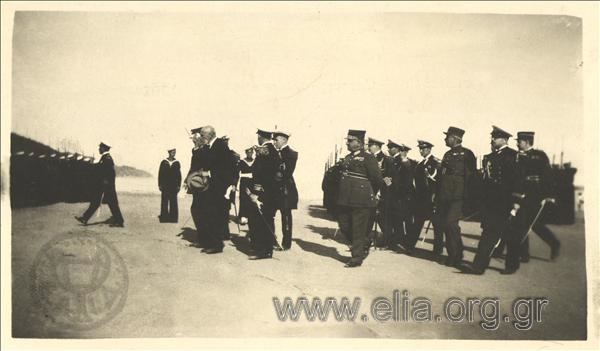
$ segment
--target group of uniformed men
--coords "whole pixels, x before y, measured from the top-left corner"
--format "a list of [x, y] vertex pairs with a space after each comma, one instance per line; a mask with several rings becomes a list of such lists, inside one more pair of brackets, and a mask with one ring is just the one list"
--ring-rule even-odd
[[[443, 263], [476, 274], [483, 274], [492, 256], [507, 247], [504, 274], [516, 273], [521, 263], [529, 260], [528, 234], [532, 230], [550, 246], [552, 261], [559, 256], [560, 242], [544, 224], [542, 213], [546, 205], [552, 201], [549, 177], [550, 165], [545, 152], [533, 148], [535, 132], [517, 132], [518, 152], [508, 147], [509, 133], [493, 125], [491, 136], [491, 153], [484, 156], [481, 194], [475, 194], [473, 185], [478, 175], [475, 155], [461, 144], [465, 130], [449, 126], [444, 141], [449, 149], [440, 160], [432, 155], [432, 143], [418, 139], [418, 147], [423, 160], [417, 162], [407, 157], [411, 147], [388, 139], [389, 156], [382, 152], [383, 142], [369, 137], [365, 151], [365, 130], [349, 130], [346, 143], [349, 154], [339, 162], [341, 173], [335, 211], [340, 230], [350, 242], [352, 258], [346, 263], [346, 267], [359, 267], [368, 255], [373, 239], [370, 235], [374, 226], [378, 225], [383, 235], [385, 247], [392, 250], [403, 249], [412, 256], [425, 222], [429, 219], [434, 231], [433, 252], [440, 260], [445, 245], [448, 256]], [[245, 159], [229, 149], [227, 137], [217, 138], [213, 127], [206, 126], [190, 131], [194, 143], [190, 169], [184, 183], [187, 192], [193, 195], [191, 214], [198, 233], [198, 245], [207, 255], [223, 252], [223, 240], [229, 239], [229, 213], [240, 180], [240, 223], [249, 225], [248, 235], [254, 252], [250, 260], [272, 258], [273, 250], [289, 250], [292, 242], [292, 210], [297, 208], [298, 194], [293, 175], [299, 154], [287, 145], [290, 133], [257, 130], [257, 145], [247, 149]], [[75, 219], [85, 224], [103, 201], [108, 203], [112, 213], [111, 226], [123, 227], [124, 223], [118, 204], [114, 183], [114, 163], [109, 153], [110, 145], [101, 142], [99, 150], [102, 155], [98, 167], [103, 184], [85, 213]], [[159, 187], [162, 193], [160, 222], [178, 222], [177, 196], [181, 185], [180, 167], [173, 148], [162, 162], [159, 171]], [[463, 247], [459, 221], [479, 211], [482, 232], [473, 264], [463, 263]], [[281, 212], [283, 238], [280, 246], [275, 234], [274, 219], [277, 211]], [[477, 209], [472, 205], [477, 197], [481, 200]]]
[[[415, 254], [415, 247], [425, 223], [429, 219], [434, 231], [433, 252], [441, 262], [444, 245], [448, 255], [443, 263], [473, 274], [483, 274], [494, 254], [505, 244], [507, 248], [504, 274], [511, 274], [517, 271], [521, 262], [527, 262], [529, 257], [528, 234], [531, 229], [550, 245], [552, 261], [558, 257], [560, 242], [544, 224], [542, 213], [546, 205], [552, 202], [549, 179], [550, 163], [544, 151], [533, 149], [534, 132], [517, 132], [518, 152], [508, 147], [509, 133], [493, 125], [491, 136], [492, 152], [483, 158], [483, 175], [477, 172], [477, 161], [472, 151], [462, 145], [464, 130], [451, 126], [445, 133], [445, 145], [450, 148], [440, 161], [431, 154], [433, 143], [418, 139], [418, 147], [423, 160], [417, 162], [407, 157], [409, 146], [388, 139], [389, 156], [382, 152], [383, 142], [372, 138], [367, 139], [368, 153], [365, 149], [365, 130], [349, 130], [346, 143], [349, 154], [338, 163], [341, 173], [335, 211], [340, 230], [351, 244], [352, 258], [346, 263], [346, 267], [358, 267], [364, 262], [374, 239], [370, 234], [377, 224], [383, 236], [385, 247], [396, 251], [402, 249], [409, 255]], [[478, 212], [481, 219], [482, 233], [473, 264], [463, 262], [463, 247], [459, 221]], [[474, 184], [479, 180], [482, 184], [480, 191], [474, 191]], [[477, 197], [479, 206], [473, 206]]]
[[[290, 134], [282, 131], [269, 132], [262, 130], [257, 131], [258, 144], [245, 150], [247, 156], [243, 159], [229, 148], [227, 138], [217, 138], [213, 127], [206, 126], [191, 130], [194, 145], [190, 169], [183, 186], [193, 195], [191, 212], [198, 234], [198, 244], [206, 254], [215, 254], [223, 251], [223, 240], [230, 238], [228, 223], [230, 208], [236, 192], [239, 179], [240, 202], [239, 223], [248, 225], [249, 229], [248, 235], [254, 252], [249, 258], [253, 260], [272, 258], [273, 250], [289, 250], [292, 243], [292, 210], [297, 208], [298, 194], [293, 175], [299, 154], [287, 145]], [[283, 238], [280, 245], [275, 234], [274, 219], [277, 211], [281, 213]]]

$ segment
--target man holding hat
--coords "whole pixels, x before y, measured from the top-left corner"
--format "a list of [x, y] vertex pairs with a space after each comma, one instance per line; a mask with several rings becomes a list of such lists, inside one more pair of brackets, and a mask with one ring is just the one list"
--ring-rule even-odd
[[442, 226], [446, 241], [446, 248], [448, 257], [445, 263], [448, 266], [452, 266], [457, 267], [461, 264], [463, 256], [463, 247], [459, 222], [460, 218], [463, 217], [464, 206], [470, 199], [471, 194], [469, 192], [472, 179], [476, 172], [476, 159], [472, 151], [462, 146], [462, 141], [465, 130], [455, 127], [449, 127], [446, 133], [445, 142], [450, 149], [443, 155], [441, 166], [441, 172], [435, 197], [435, 212], [439, 222]]
[[283, 237], [281, 245], [284, 251], [291, 248], [292, 238], [292, 210], [297, 209], [298, 197], [298, 193], [293, 174], [295, 170], [298, 157], [298, 153], [288, 146], [288, 140], [291, 134], [276, 130], [273, 134], [274, 145], [276, 149], [277, 161], [277, 169], [275, 174], [276, 192], [275, 209], [280, 211], [282, 224], [282, 233]]
[[516, 178], [513, 193], [513, 209], [510, 213], [514, 216], [512, 230], [507, 243], [507, 250], [506, 267], [503, 274], [511, 274], [517, 271], [520, 265], [520, 257], [529, 257], [529, 244], [527, 235], [530, 228], [545, 242], [551, 247], [551, 260], [555, 260], [559, 256], [560, 243], [554, 234], [546, 227], [543, 215], [546, 204], [556, 202], [551, 196], [550, 169], [549, 160], [545, 152], [533, 148], [534, 140], [534, 132], [523, 131], [517, 133], [517, 143], [519, 150], [516, 159]]
[[82, 224], [87, 225], [87, 222], [103, 202], [108, 204], [112, 215], [110, 227], [124, 227], [124, 221], [118, 203], [115, 184], [115, 173], [114, 162], [109, 152], [111, 146], [104, 142], [99, 143], [99, 152], [101, 155], [99, 162], [96, 166], [100, 182], [98, 190], [99, 190], [92, 199], [87, 210], [85, 212], [81, 217], [74, 217]]
[[377, 209], [369, 224], [369, 229], [371, 229], [376, 221], [382, 231], [386, 247], [391, 249], [392, 245], [391, 239], [392, 231], [391, 222], [389, 218], [390, 213], [390, 200], [389, 192], [392, 185], [392, 180], [395, 176], [396, 171], [391, 157], [383, 153], [382, 148], [383, 142], [373, 138], [368, 138], [368, 145], [369, 151], [376, 159], [385, 184], [380, 188]]
[[491, 139], [492, 152], [483, 158], [483, 179], [481, 211], [481, 220], [482, 232], [473, 264], [465, 266], [474, 274], [483, 274], [489, 264], [493, 249], [500, 244], [500, 240], [506, 240], [508, 235], [510, 212], [513, 204], [512, 193], [516, 176], [516, 151], [508, 147], [508, 140], [512, 135], [496, 126], [492, 126]]
[[337, 218], [340, 230], [351, 243], [352, 258], [344, 266], [350, 268], [360, 266], [369, 253], [370, 244], [368, 223], [377, 205], [376, 194], [380, 187], [384, 185], [380, 170], [374, 156], [364, 150], [364, 139], [366, 132], [362, 130], [349, 130], [346, 140], [347, 149], [350, 153], [344, 157], [340, 166], [342, 173], [339, 185], [339, 195], [337, 200], [338, 212]]
[[179, 161], [175, 159], [176, 149], [174, 148], [168, 150], [168, 157], [161, 161], [159, 168], [158, 181], [159, 190], [161, 191], [161, 212], [159, 218], [159, 222], [167, 222], [178, 223], [178, 208], [177, 195], [180, 189], [182, 180], [181, 171], [181, 167]]
[[433, 216], [433, 200], [441, 165], [441, 160], [435, 157], [431, 152], [433, 144], [427, 141], [422, 140], [418, 140], [419, 152], [423, 158], [415, 167], [415, 220], [414, 229], [410, 234], [408, 245], [410, 250], [413, 250], [417, 242], [426, 220], [430, 220], [433, 227], [434, 236], [433, 253], [438, 256], [442, 254], [444, 245], [442, 229]]

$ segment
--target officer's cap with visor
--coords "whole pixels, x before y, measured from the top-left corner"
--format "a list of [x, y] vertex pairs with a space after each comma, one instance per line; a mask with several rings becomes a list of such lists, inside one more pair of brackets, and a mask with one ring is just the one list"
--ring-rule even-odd
[[364, 140], [366, 132], [367, 131], [361, 130], [352, 130], [351, 128], [348, 132], [346, 139], [349, 140], [356, 140], [358, 139], [360, 141]]
[[462, 139], [465, 132], [464, 130], [456, 127], [450, 126], [447, 131], [448, 132], [444, 132], [444, 134], [456, 137], [460, 139]]
[[517, 133], [517, 140], [525, 140], [531, 142], [529, 143], [533, 143], [534, 139], [534, 135], [535, 133], [531, 131], [521, 131]]
[[496, 138], [502, 138], [507, 139], [513, 136], [509, 133], [496, 126], [493, 126], [492, 125], [493, 129], [491, 133], [491, 137], [495, 139]]
[[385, 143], [383, 142], [373, 138], [368, 138], [368, 144], [369, 146], [374, 145], [376, 145], [380, 147]]
[[419, 149], [428, 148], [432, 148], [434, 145], [431, 143], [427, 141], [421, 140], [417, 140], [418, 146]]

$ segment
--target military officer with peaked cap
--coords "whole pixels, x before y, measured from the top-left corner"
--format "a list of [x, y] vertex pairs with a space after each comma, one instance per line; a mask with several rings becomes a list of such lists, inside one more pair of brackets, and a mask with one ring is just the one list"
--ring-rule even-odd
[[341, 231], [351, 243], [352, 258], [344, 266], [350, 268], [360, 266], [368, 255], [371, 242], [368, 236], [368, 229], [369, 220], [377, 204], [376, 193], [384, 183], [375, 157], [364, 150], [364, 144], [365, 130], [349, 130], [346, 143], [349, 154], [343, 158], [341, 165], [342, 174], [339, 185], [339, 195], [337, 201], [339, 211], [337, 219]]
[[395, 170], [392, 158], [383, 153], [382, 148], [383, 142], [373, 138], [368, 138], [368, 144], [369, 152], [376, 158], [385, 184], [380, 189], [377, 209], [369, 223], [369, 229], [373, 228], [375, 221], [376, 221], [382, 233], [387, 248], [391, 248], [392, 244], [391, 237], [392, 233], [391, 222], [389, 218], [390, 204], [391, 199], [388, 193], [392, 184], [392, 180], [394, 177]]
[[434, 145], [428, 141], [418, 140], [418, 146], [420, 153], [423, 158], [415, 167], [415, 208], [414, 206], [415, 217], [414, 230], [411, 232], [408, 244], [410, 249], [414, 249], [426, 220], [430, 220], [433, 227], [434, 236], [433, 253], [436, 255], [442, 255], [444, 245], [442, 227], [435, 221], [436, 217], [432, 216], [433, 210], [433, 200], [441, 165], [441, 160], [435, 157], [431, 152]]
[[462, 146], [462, 139], [465, 131], [459, 128], [450, 126], [447, 130], [445, 140], [446, 145], [450, 148], [443, 156], [441, 166], [441, 172], [438, 183], [435, 199], [437, 221], [441, 224], [445, 235], [448, 257], [445, 263], [448, 266], [453, 266], [457, 267], [462, 263], [463, 255], [463, 247], [461, 235], [461, 229], [459, 225], [459, 221], [463, 215], [465, 205], [470, 199], [471, 194], [469, 192], [472, 179], [476, 173], [476, 159], [472, 151]]
[[294, 178], [294, 173], [298, 157], [298, 152], [292, 149], [288, 144], [288, 140], [291, 135], [289, 133], [281, 131], [275, 131], [273, 134], [274, 145], [276, 149], [276, 157], [277, 169], [275, 173], [275, 209], [280, 211], [282, 224], [282, 241], [281, 245], [284, 250], [291, 249], [293, 227], [292, 210], [297, 209], [298, 197], [298, 192]]
[[100, 181], [99, 190], [93, 197], [88, 208], [81, 217], [74, 217], [85, 226], [90, 218], [103, 202], [107, 203], [110, 209], [112, 216], [110, 220], [111, 222], [110, 227], [124, 227], [124, 220], [119, 207], [115, 184], [115, 164], [109, 152], [111, 147], [108, 143], [102, 142], [99, 145], [99, 152], [101, 155], [99, 162], [96, 166]]
[[512, 206], [512, 192], [516, 176], [516, 151], [508, 146], [508, 140], [512, 135], [496, 126], [492, 126], [491, 138], [492, 152], [483, 158], [483, 179], [481, 211], [481, 220], [482, 232], [473, 264], [467, 266], [473, 274], [483, 274], [489, 263], [495, 246], [499, 245], [500, 241], [507, 239], [510, 213]]
[[559, 256], [560, 243], [552, 231], [545, 226], [544, 210], [548, 203], [554, 203], [551, 192], [550, 165], [548, 157], [544, 151], [533, 148], [535, 132], [523, 131], [517, 133], [517, 143], [519, 150], [516, 159], [516, 176], [513, 193], [513, 212], [514, 216], [513, 223], [507, 244], [507, 256], [504, 274], [511, 274], [517, 271], [520, 265], [520, 257], [529, 256], [528, 232], [529, 228], [551, 247], [551, 260], [555, 260]]

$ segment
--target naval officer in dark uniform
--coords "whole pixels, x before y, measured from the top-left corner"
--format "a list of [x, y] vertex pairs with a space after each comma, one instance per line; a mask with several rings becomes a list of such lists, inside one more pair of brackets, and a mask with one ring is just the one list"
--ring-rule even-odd
[[529, 228], [551, 247], [551, 260], [555, 260], [559, 256], [560, 243], [552, 231], [546, 227], [544, 217], [544, 207], [556, 201], [551, 197], [550, 166], [549, 159], [544, 151], [533, 148], [534, 138], [534, 132], [517, 132], [517, 143], [519, 150], [516, 157], [516, 179], [514, 184], [513, 199], [514, 203], [512, 213], [513, 217], [510, 236], [507, 242], [507, 252], [505, 274], [511, 274], [517, 271], [520, 265], [520, 258], [529, 256], [529, 245], [527, 236]]
[[342, 160], [341, 167], [342, 174], [339, 185], [340, 189], [337, 203], [339, 212], [337, 218], [340, 230], [351, 243], [352, 258], [346, 263], [345, 267], [355, 267], [360, 266], [369, 253], [370, 241], [368, 234], [368, 226], [371, 215], [377, 205], [376, 193], [384, 183], [381, 173], [374, 156], [364, 150], [364, 143], [365, 131], [359, 130], [349, 130], [346, 143], [349, 154]]
[[512, 191], [514, 187], [517, 151], [508, 147], [508, 139], [513, 135], [493, 125], [491, 135], [492, 153], [484, 156], [482, 164], [483, 168], [481, 214], [481, 221], [482, 231], [476, 254], [472, 265], [465, 265], [472, 274], [483, 274], [489, 264], [493, 249], [498, 246], [501, 240], [506, 240], [508, 233], [510, 213], [512, 206]]
[[161, 212], [159, 216], [159, 221], [177, 223], [178, 221], [178, 206], [177, 195], [180, 189], [182, 181], [181, 168], [179, 161], [175, 159], [176, 149], [172, 149], [168, 150], [168, 157], [161, 161], [159, 168], [158, 181], [159, 190], [161, 191]]
[[392, 235], [392, 245], [401, 244], [404, 248], [408, 250], [408, 234], [412, 231], [414, 226], [413, 211], [413, 201], [415, 193], [414, 184], [414, 170], [416, 163], [414, 160], [408, 158], [407, 154], [410, 149], [408, 146], [388, 140], [388, 148], [393, 161], [392, 183], [390, 193], [390, 213], [389, 217], [391, 221]]
[[87, 225], [87, 223], [90, 218], [103, 202], [108, 204], [112, 215], [110, 227], [124, 227], [124, 221], [119, 207], [115, 184], [115, 179], [116, 175], [114, 166], [114, 162], [109, 152], [111, 146], [103, 142], [99, 143], [99, 152], [101, 156], [99, 163], [95, 166], [99, 180], [98, 190], [93, 197], [88, 208], [81, 217], [74, 217], [82, 224]]
[[376, 159], [383, 178], [384, 184], [379, 191], [378, 195], [378, 203], [376, 211], [370, 221], [369, 225], [369, 229], [372, 229], [376, 221], [383, 235], [384, 243], [385, 247], [389, 249], [393, 249], [391, 220], [388, 218], [390, 214], [390, 202], [391, 198], [389, 194], [388, 194], [392, 185], [392, 180], [394, 177], [395, 170], [392, 158], [389, 156], [383, 153], [382, 148], [383, 142], [373, 138], [368, 138], [368, 147], [369, 151]]
[[275, 201], [276, 210], [279, 210], [281, 214], [282, 232], [283, 239], [281, 245], [284, 251], [291, 249], [293, 227], [292, 210], [297, 209], [298, 199], [298, 192], [294, 178], [294, 173], [298, 157], [298, 152], [289, 147], [288, 140], [291, 134], [276, 130], [273, 134], [273, 139], [276, 150], [277, 169], [275, 175], [276, 188], [275, 189], [276, 203]]
[[443, 155], [441, 166], [441, 172], [438, 183], [435, 199], [435, 212], [439, 222], [442, 226], [446, 241], [446, 248], [448, 257], [445, 263], [448, 266], [460, 266], [463, 256], [463, 247], [461, 235], [461, 229], [459, 225], [459, 221], [463, 215], [464, 207], [469, 200], [471, 195], [469, 193], [471, 182], [476, 173], [476, 159], [472, 151], [462, 146], [462, 139], [464, 134], [464, 130], [454, 127], [449, 127], [446, 133], [445, 142], [450, 149]]
[[427, 141], [418, 140], [418, 145], [420, 153], [423, 158], [415, 167], [415, 208], [414, 206], [415, 218], [414, 229], [411, 233], [408, 249], [413, 250], [424, 226], [426, 220], [430, 220], [433, 227], [434, 236], [433, 253], [438, 256], [442, 254], [444, 245], [442, 227], [435, 221], [436, 217], [432, 216], [433, 212], [433, 204], [436, 186], [441, 166], [441, 160], [435, 157], [431, 152], [433, 144]]

